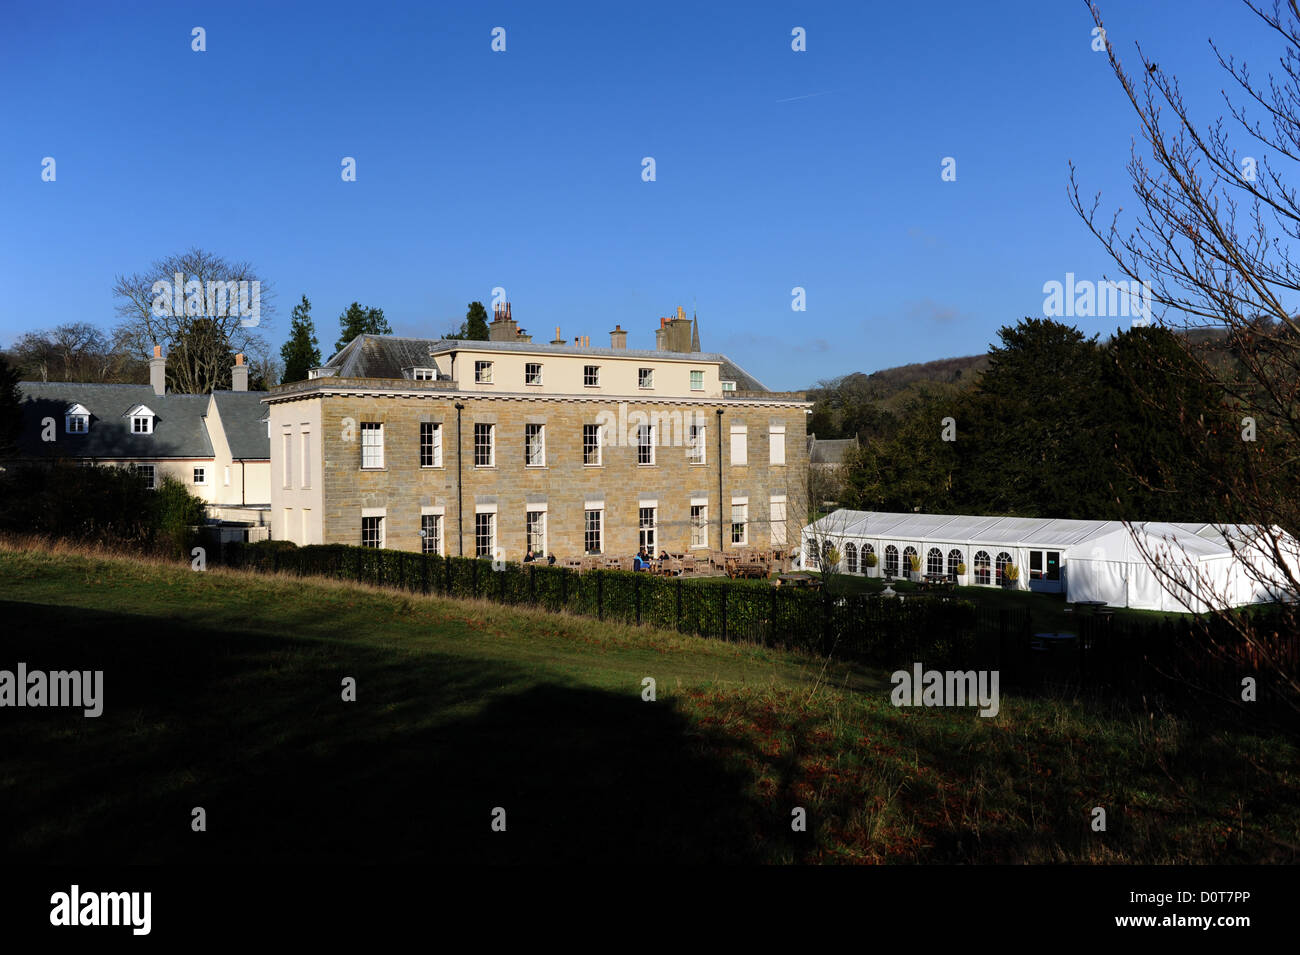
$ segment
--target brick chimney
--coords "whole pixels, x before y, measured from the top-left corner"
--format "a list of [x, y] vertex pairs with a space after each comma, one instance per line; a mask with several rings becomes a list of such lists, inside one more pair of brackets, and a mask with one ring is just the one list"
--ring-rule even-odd
[[561, 331], [560, 326], [555, 326], [555, 338], [549, 343], [555, 345], [565, 345], [566, 341], [559, 335]]
[[244, 392], [248, 390], [248, 367], [244, 362], [244, 355], [241, 353], [235, 355], [235, 364], [232, 368], [232, 391], [240, 392]]
[[494, 306], [494, 317], [489, 326], [489, 341], [517, 341], [520, 333], [517, 323], [512, 319], [511, 305], [508, 301], [503, 307], [500, 303]]
[[155, 344], [153, 357], [149, 361], [150, 383], [156, 395], [161, 396], [166, 393], [165, 380], [165, 359], [162, 354], [162, 347]]
[[616, 324], [616, 328], [610, 332], [610, 347], [613, 349], [626, 349], [627, 345], [627, 331], [621, 329], [621, 325]]

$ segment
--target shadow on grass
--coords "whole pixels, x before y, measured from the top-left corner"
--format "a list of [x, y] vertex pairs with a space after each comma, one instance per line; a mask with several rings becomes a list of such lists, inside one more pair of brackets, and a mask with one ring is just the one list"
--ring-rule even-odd
[[[700, 755], [700, 731], [665, 702], [642, 702], [639, 684], [617, 694], [561, 684], [550, 674], [501, 663], [338, 640], [306, 640], [255, 631], [255, 622], [229, 622], [242, 631], [171, 629], [163, 618], [1, 601], [0, 668], [104, 670], [104, 714], [89, 720], [77, 709], [0, 709], [0, 846], [7, 862], [192, 862], [742, 862], [762, 861], [754, 832], [773, 823], [746, 793], [747, 779]], [[357, 680], [357, 703], [341, 702], [341, 679]], [[191, 832], [191, 810], [206, 809], [207, 832]], [[491, 831], [493, 807], [506, 809], [506, 832]]]

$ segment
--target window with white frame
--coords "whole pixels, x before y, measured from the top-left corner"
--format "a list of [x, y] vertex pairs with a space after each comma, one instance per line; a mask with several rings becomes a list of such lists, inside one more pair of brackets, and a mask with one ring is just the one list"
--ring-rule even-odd
[[589, 387], [599, 387], [599, 365], [585, 365], [583, 374], [584, 376], [584, 386]]
[[75, 404], [65, 412], [65, 432], [69, 434], [83, 434], [88, 431], [89, 411], [83, 405]]
[[362, 525], [361, 545], [365, 547], [384, 548], [384, 524], [385, 518], [381, 516], [362, 516]]
[[475, 383], [492, 383], [493, 379], [492, 361], [475, 361]]
[[475, 516], [475, 557], [494, 559], [495, 547], [495, 520], [496, 514], [491, 512], [477, 512]]
[[292, 487], [292, 433], [286, 429], [282, 434], [282, 486], [287, 489]]
[[694, 391], [700, 391], [704, 389], [704, 374], [703, 370], [690, 370], [690, 389]]
[[963, 563], [963, 555], [961, 550], [955, 548], [950, 550], [947, 556], [947, 573], [954, 577], [958, 574], [958, 566]]
[[642, 367], [638, 369], [638, 387], [641, 389], [652, 389], [654, 386], [654, 369]]
[[588, 507], [584, 513], [584, 543], [585, 553], [589, 555], [599, 554], [603, 552], [602, 521], [604, 509]]
[[418, 367], [413, 369], [413, 379], [419, 381], [436, 380], [436, 369], [423, 367]]
[[420, 422], [420, 467], [442, 467], [442, 433], [441, 424], [437, 422]]
[[152, 430], [153, 418], [148, 415], [133, 415], [131, 418], [131, 433], [136, 434], [151, 434]]
[[546, 463], [545, 454], [545, 436], [544, 425], [539, 423], [527, 423], [525, 427], [525, 461], [526, 467], [545, 467]]
[[688, 463], [694, 465], [701, 465], [706, 464], [706, 425], [690, 425], [688, 429]]
[[197, 466], [193, 468], [193, 484], [198, 485], [206, 485], [207, 483], [206, 467]]
[[378, 422], [362, 422], [360, 426], [361, 432], [362, 469], [383, 469], [384, 462], [383, 424]]
[[769, 429], [769, 446], [770, 456], [769, 461], [770, 465], [779, 466], [785, 465], [785, 425], [771, 425]]
[[488, 423], [475, 423], [474, 428], [474, 466], [479, 467], [494, 467], [494, 435], [495, 425]]
[[544, 556], [547, 550], [546, 527], [547, 512], [543, 509], [535, 509], [529, 508], [526, 512], [525, 528], [526, 532], [526, 545], [532, 552], [535, 557]]
[[770, 541], [773, 546], [780, 546], [785, 544], [787, 539], [787, 502], [785, 496], [772, 496], [770, 500]]
[[639, 546], [652, 556], [656, 555], [657, 539], [657, 507], [641, 505], [639, 509]]
[[602, 426], [597, 424], [583, 424], [583, 462], [585, 466], [600, 466], [602, 462]]
[[442, 514], [421, 514], [421, 548], [423, 554], [442, 554]]
[[708, 547], [708, 508], [706, 503], [691, 503], [690, 508], [690, 526], [691, 530], [690, 547], [695, 548]]
[[637, 465], [653, 465], [655, 461], [654, 438], [654, 428], [650, 425], [638, 425], [637, 430]]
[[732, 425], [730, 429], [730, 462], [732, 466], [740, 466], [747, 465], [747, 425]]
[[542, 363], [526, 363], [525, 368], [525, 384], [532, 386], [539, 386], [543, 385], [542, 368]]
[[733, 380], [723, 380], [721, 383], [721, 390], [724, 392], [736, 392], [736, 382]]
[[748, 543], [747, 532], [748, 523], [747, 518], [747, 500], [737, 499], [731, 503], [731, 544], [736, 545], [744, 545]]
[[311, 431], [304, 430], [301, 435], [301, 487], [305, 489], [311, 488], [312, 482]]
[[930, 548], [927, 553], [926, 564], [926, 571], [929, 576], [942, 576], [944, 573], [944, 556], [942, 552], [939, 548]]

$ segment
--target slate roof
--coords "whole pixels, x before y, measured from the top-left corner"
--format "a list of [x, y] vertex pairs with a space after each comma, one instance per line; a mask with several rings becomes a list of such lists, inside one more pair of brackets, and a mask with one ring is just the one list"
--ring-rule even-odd
[[[72, 382], [20, 382], [18, 386], [21, 401], [22, 427], [18, 441], [19, 454], [31, 457], [125, 458], [129, 459], [214, 458], [205, 418], [209, 402], [209, 395], [170, 394], [156, 395], [150, 385], [80, 383]], [[262, 393], [219, 392], [217, 398], [229, 439], [248, 458], [269, 458], [269, 440], [262, 422], [260, 444], [255, 439], [259, 420], [267, 414], [260, 401]], [[153, 434], [132, 434], [127, 413], [141, 403], [156, 413]], [[69, 434], [65, 426], [65, 412], [74, 404], [82, 404], [90, 413], [88, 432]], [[56, 441], [41, 441], [43, 418], [54, 419]]]
[[408, 377], [410, 368], [431, 366], [430, 352], [445, 353], [455, 350], [518, 352], [595, 357], [693, 360], [720, 363], [720, 378], [736, 381], [738, 390], [768, 391], [760, 382], [722, 354], [695, 352], [666, 352], [636, 349], [617, 349], [602, 347], [579, 348], [571, 345], [493, 341], [404, 338], [397, 336], [360, 335], [347, 345], [320, 367], [333, 370], [335, 376], [349, 378], [381, 378], [400, 379]]
[[818, 439], [811, 433], [808, 437], [809, 461], [814, 464], [842, 464], [847, 451], [857, 445], [857, 441], [853, 439]]
[[270, 443], [267, 429], [268, 409], [261, 401], [266, 396], [266, 392], [244, 392], [220, 391], [214, 393], [217, 409], [225, 430], [225, 435], [234, 459], [258, 460], [270, 458]]

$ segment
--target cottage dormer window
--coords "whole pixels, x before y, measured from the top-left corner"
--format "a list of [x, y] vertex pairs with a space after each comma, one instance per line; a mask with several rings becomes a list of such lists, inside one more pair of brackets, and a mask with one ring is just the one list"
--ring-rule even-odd
[[84, 434], [88, 432], [89, 412], [82, 404], [74, 404], [65, 411], [65, 431], [69, 434]]
[[139, 404], [128, 412], [130, 434], [136, 435], [148, 435], [153, 433], [154, 427], [155, 414], [147, 407]]

